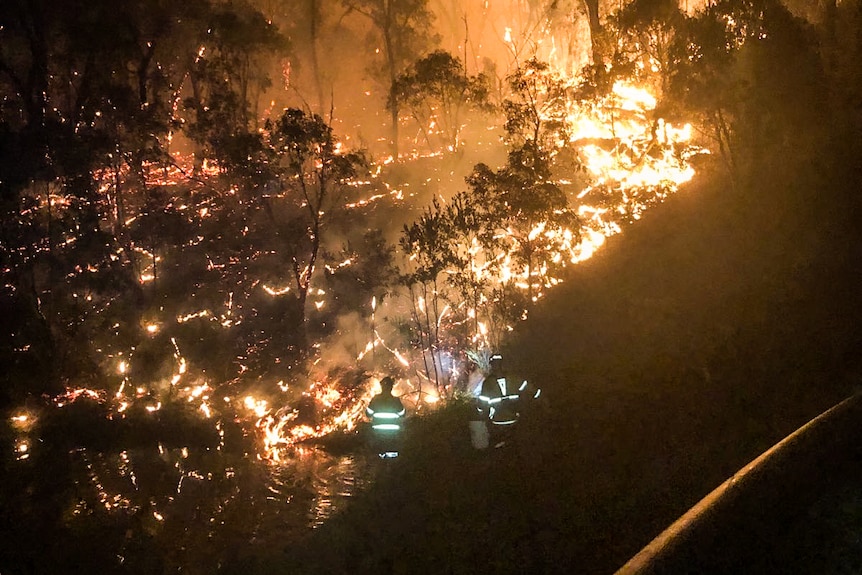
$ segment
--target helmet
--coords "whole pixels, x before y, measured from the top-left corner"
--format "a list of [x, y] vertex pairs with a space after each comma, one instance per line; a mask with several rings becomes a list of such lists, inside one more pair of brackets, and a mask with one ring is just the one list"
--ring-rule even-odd
[[390, 376], [385, 376], [380, 382], [381, 388], [385, 389], [389, 388], [391, 390], [395, 383], [393, 378]]

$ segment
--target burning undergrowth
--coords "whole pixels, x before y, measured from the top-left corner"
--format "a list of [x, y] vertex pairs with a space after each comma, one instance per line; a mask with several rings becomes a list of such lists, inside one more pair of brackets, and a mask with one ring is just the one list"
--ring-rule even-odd
[[[619, 79], [603, 96], [578, 98], [579, 82], [535, 60], [523, 65], [510, 79], [511, 96], [506, 100], [508, 160], [500, 169], [478, 163], [467, 178], [467, 189], [449, 196], [440, 195], [401, 233], [399, 251], [390, 242], [395, 230], [368, 231], [355, 223], [367, 217], [379, 221], [410, 204], [410, 194], [387, 183], [387, 164], [370, 165], [345, 150], [319, 118], [287, 112], [254, 145], [265, 160], [238, 168], [209, 165], [197, 170], [178, 157], [167, 167], [153, 167], [148, 181], [153, 193], [141, 206], [126, 205], [130, 243], [111, 257], [135, 273], [142, 296], [151, 303], [132, 325], [110, 325], [111, 338], [92, 334], [102, 375], [96, 387], [74, 387], [52, 401], [59, 407], [82, 397], [105, 406], [108, 419], [123, 419], [133, 412], [156, 414], [172, 403], [188, 406], [221, 437], [226, 424], [236, 426], [255, 444], [256, 457], [277, 463], [294, 447], [336, 432], [354, 432], [362, 421], [362, 409], [380, 376], [394, 372], [401, 392], [417, 410], [464, 390], [474, 367], [467, 352], [494, 348], [545, 291], [562, 281], [566, 266], [590, 257], [605, 239], [694, 176], [688, 159], [703, 150], [691, 142], [691, 126], [674, 126], [655, 115], [656, 99], [648, 90]], [[96, 316], [124, 302], [94, 294], [72, 294], [88, 316]], [[16, 446], [19, 460], [30, 456], [30, 444], [22, 440]], [[178, 243], [154, 233], [171, 224]], [[282, 151], [274, 143], [289, 136], [295, 140]]]
[[[455, 114], [430, 106], [413, 118], [427, 123], [409, 152], [376, 160], [345, 148], [322, 117], [292, 109], [266, 122], [258, 132], [222, 142], [229, 153], [220, 164], [176, 153], [138, 173], [117, 171], [97, 174], [109, 216], [102, 225], [118, 237], [116, 250], [100, 253], [97, 262], [72, 269], [50, 303], [68, 301], [66, 310], [75, 335], [66, 353], [81, 365], [65, 382], [66, 389], [10, 413], [12, 458], [24, 467], [50, 458], [69, 459], [89, 481], [79, 486], [72, 515], [83, 518], [96, 512], [144, 517], [153, 532], [170, 533], [188, 505], [210, 518], [212, 536], [241, 507], [306, 499], [313, 525], [325, 519], [331, 500], [309, 494], [309, 485], [319, 492], [358, 472], [351, 454], [361, 437], [365, 407], [386, 374], [396, 378], [395, 392], [414, 415], [470, 390], [486, 357], [547, 292], [564, 280], [566, 267], [591, 257], [606, 239], [694, 176], [689, 158], [704, 151], [692, 139], [691, 126], [675, 126], [656, 114], [657, 101], [647, 85], [620, 78], [585, 97], [583, 77], [569, 77], [541, 61], [529, 60], [511, 74], [494, 133], [503, 143], [478, 155], [503, 158], [497, 166], [479, 162], [465, 168], [456, 145], [477, 132], [476, 126], [454, 126]], [[34, 191], [27, 218], [72, 213], [76, 205], [50, 188], [46, 195]], [[57, 242], [37, 248], [53, 253], [83, 249], [72, 231]], [[106, 284], [94, 289], [93, 278], [119, 272], [134, 297]], [[421, 151], [447, 125], [453, 150]], [[119, 201], [121, 189], [138, 184], [145, 193]], [[246, 518], [253, 532], [263, 528], [253, 509]], [[203, 504], [194, 493], [212, 494]]]

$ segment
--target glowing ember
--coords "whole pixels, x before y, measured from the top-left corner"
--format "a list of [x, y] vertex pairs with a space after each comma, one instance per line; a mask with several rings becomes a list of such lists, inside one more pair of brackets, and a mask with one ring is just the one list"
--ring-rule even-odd
[[271, 296], [279, 296], [284, 295], [290, 292], [291, 288], [288, 286], [281, 288], [274, 288], [267, 285], [263, 285], [263, 289]]
[[11, 417], [10, 419], [16, 427], [21, 427], [27, 425], [30, 421], [30, 417], [25, 414], [23, 415], [19, 415]]
[[101, 403], [105, 401], [107, 393], [102, 390], [96, 390], [85, 388], [76, 388], [74, 389], [67, 389], [65, 393], [54, 398], [54, 404], [61, 408], [82, 398]]

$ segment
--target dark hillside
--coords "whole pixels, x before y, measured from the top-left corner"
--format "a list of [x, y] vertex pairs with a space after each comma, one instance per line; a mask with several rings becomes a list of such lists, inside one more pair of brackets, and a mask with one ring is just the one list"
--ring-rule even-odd
[[719, 177], [706, 175], [708, 182], [685, 190], [609, 241], [599, 256], [573, 269], [568, 282], [551, 293], [519, 330], [518, 345], [513, 348], [530, 373], [542, 381], [575, 380], [578, 384], [558, 390], [565, 396], [583, 387], [643, 394], [680, 393], [726, 387], [726, 378], [743, 376], [750, 381], [742, 388], [733, 387], [734, 395], [740, 398], [765, 385], [776, 385], [781, 394], [844, 392], [855, 371], [859, 302], [855, 293], [862, 275], [856, 263], [860, 252], [852, 208], [829, 209], [828, 181], [804, 182], [791, 176], [768, 179], [759, 189], [737, 193], [721, 185]]
[[514, 350], [524, 371], [545, 384], [552, 402], [547, 432], [536, 438], [553, 464], [561, 493], [578, 491], [570, 485], [587, 482], [611, 495], [613, 503], [593, 500], [590, 507], [618, 527], [605, 534], [607, 547], [586, 552], [599, 572], [606, 572], [667, 525], [674, 517], [771, 444], [852, 391], [862, 378], [859, 323], [862, 316], [858, 295], [860, 254], [853, 207], [829, 208], [830, 191], [848, 184], [784, 171], [752, 191], [737, 193], [714, 183], [696, 186], [683, 192], [614, 239], [599, 256], [574, 270], [568, 283], [550, 295], [522, 329]]

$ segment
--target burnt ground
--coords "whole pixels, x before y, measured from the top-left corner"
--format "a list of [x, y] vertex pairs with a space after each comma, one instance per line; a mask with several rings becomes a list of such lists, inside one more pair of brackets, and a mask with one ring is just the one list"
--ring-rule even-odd
[[792, 170], [778, 161], [763, 179], [734, 192], [719, 173], [708, 173], [610, 241], [595, 258], [581, 265], [533, 311], [505, 352], [511, 372], [536, 382], [545, 390], [520, 421], [515, 436], [503, 448], [480, 453], [470, 448], [463, 405], [411, 422], [404, 456], [382, 468], [375, 482], [340, 514], [302, 541], [262, 556], [256, 551], [228, 566], [226, 571], [365, 573], [611, 573], [704, 495], [785, 435], [856, 390], [862, 380], [860, 357], [859, 250], [853, 169], [841, 174], [825, 169]]

